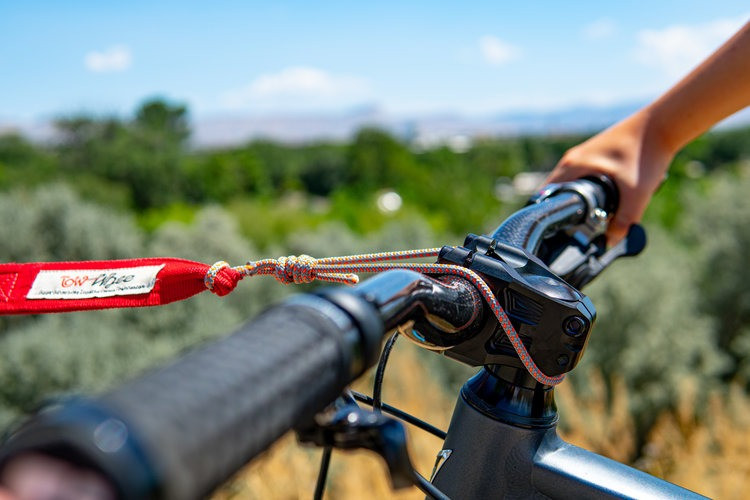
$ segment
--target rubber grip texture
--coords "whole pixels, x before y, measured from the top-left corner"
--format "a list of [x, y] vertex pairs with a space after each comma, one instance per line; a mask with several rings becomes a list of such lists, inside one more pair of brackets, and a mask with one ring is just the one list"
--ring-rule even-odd
[[537, 204], [530, 205], [515, 213], [510, 217], [493, 233], [492, 237], [503, 243], [525, 249], [536, 246], [548, 229], [554, 228], [560, 222], [570, 222], [571, 216], [577, 210], [586, 208], [583, 199], [575, 193], [564, 192]]
[[351, 379], [345, 331], [327, 316], [312, 308], [287, 305], [272, 309], [258, 317], [235, 334], [190, 353], [173, 364], [124, 385], [98, 400], [121, 418], [144, 448], [162, 486], [159, 497], [174, 499], [202, 498], [291, 428], [312, 418], [314, 414], [338, 396]]

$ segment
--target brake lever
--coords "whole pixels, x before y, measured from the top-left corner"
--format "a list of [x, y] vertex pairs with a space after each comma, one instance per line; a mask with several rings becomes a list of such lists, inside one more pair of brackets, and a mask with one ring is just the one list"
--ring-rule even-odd
[[346, 393], [340, 397], [325, 411], [316, 416], [314, 424], [305, 428], [297, 429], [297, 435], [300, 442], [342, 449], [367, 449], [373, 451], [382, 457], [388, 468], [391, 485], [395, 490], [416, 485], [414, 469], [408, 454], [405, 427], [397, 420], [375, 412], [362, 409], [350, 394]]
[[632, 224], [625, 238], [608, 250], [603, 252], [604, 239], [593, 241], [585, 251], [579, 249], [563, 251], [549, 267], [575, 288], [580, 289], [595, 278], [618, 258], [639, 255], [645, 247], [647, 240], [645, 229], [639, 224]]

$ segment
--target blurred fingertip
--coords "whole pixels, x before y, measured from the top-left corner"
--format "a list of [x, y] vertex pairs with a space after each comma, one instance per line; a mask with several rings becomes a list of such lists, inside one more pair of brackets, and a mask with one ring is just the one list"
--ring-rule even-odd
[[617, 244], [627, 236], [629, 228], [631, 224], [630, 222], [624, 223], [616, 217], [610, 222], [606, 235], [607, 243], [608, 247], [612, 247]]

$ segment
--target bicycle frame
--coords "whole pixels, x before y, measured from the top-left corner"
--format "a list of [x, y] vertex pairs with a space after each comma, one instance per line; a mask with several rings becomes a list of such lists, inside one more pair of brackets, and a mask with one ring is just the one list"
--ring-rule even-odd
[[[553, 498], [706, 498], [695, 493], [628, 466], [564, 442], [557, 434], [558, 415], [554, 399], [554, 387], [539, 384], [517, 367], [488, 366], [483, 368], [462, 387], [442, 449], [438, 454], [431, 480], [438, 489], [452, 499], [504, 498], [532, 498], [541, 495]], [[390, 271], [365, 282], [356, 289], [357, 294], [377, 294], [385, 324], [397, 324], [393, 319], [403, 317], [405, 309], [411, 309], [419, 295], [417, 283], [424, 279], [414, 273], [402, 271]], [[466, 295], [461, 300], [470, 300]]]
[[[515, 363], [486, 365], [462, 387], [442, 450], [438, 453], [431, 480], [437, 488], [451, 498], [534, 498], [540, 495], [554, 498], [706, 498], [695, 493], [620, 463], [564, 442], [557, 434], [558, 415], [554, 399], [554, 387], [540, 384]], [[586, 208], [583, 198], [572, 193], [562, 193], [552, 206], [532, 205], [518, 212], [504, 223], [491, 235], [499, 243], [508, 243], [532, 253], [537, 252], [543, 239], [549, 232], [574, 220], [580, 220]], [[389, 289], [387, 273], [377, 279], [383, 289]], [[376, 287], [364, 284], [365, 293]], [[400, 301], [405, 301], [404, 293], [400, 293]]]
[[[477, 401], [486, 402], [487, 394], [508, 393], [511, 389], [510, 384], [483, 369], [462, 388], [442, 450], [438, 456], [432, 481], [438, 489], [451, 498], [536, 498], [539, 494], [552, 498], [705, 498], [697, 494], [622, 464], [564, 442], [557, 434], [553, 389], [547, 389], [543, 398], [546, 412], [550, 420], [549, 426], [526, 427], [503, 422], [504, 410], [477, 407]], [[520, 389], [516, 386], [512, 388], [534, 399], [533, 389]]]
[[[695, 493], [628, 466], [565, 442], [557, 434], [558, 415], [554, 397], [554, 387], [540, 385], [516, 368], [484, 367], [462, 387], [442, 449], [438, 453], [431, 480], [438, 490], [453, 499], [504, 498], [536, 498], [540, 495], [552, 498], [706, 498]], [[394, 324], [424, 296], [420, 290], [424, 277], [408, 271], [389, 271], [367, 281], [357, 288], [357, 294], [376, 295], [386, 324]], [[469, 294], [457, 294], [452, 300], [470, 302]], [[408, 416], [389, 411], [400, 418], [416, 425]], [[513, 374], [516, 380], [507, 380], [508, 374]], [[437, 435], [440, 431], [425, 429]]]

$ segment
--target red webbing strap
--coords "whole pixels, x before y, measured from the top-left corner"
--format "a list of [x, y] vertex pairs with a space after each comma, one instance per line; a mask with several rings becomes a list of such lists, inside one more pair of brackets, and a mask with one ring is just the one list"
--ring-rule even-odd
[[[40, 263], [16, 263], [0, 264], [0, 314], [31, 314], [129, 307], [157, 306], [185, 299], [206, 290], [205, 278], [210, 265], [182, 259], [168, 258], [142, 258], [123, 260]], [[219, 295], [227, 295], [242, 277], [241, 273], [229, 267], [222, 267], [215, 275], [213, 292]]]

